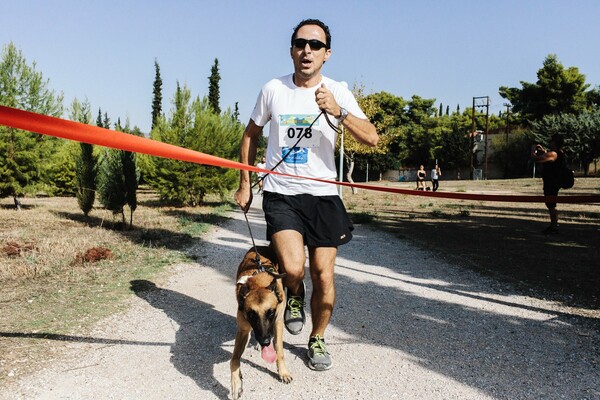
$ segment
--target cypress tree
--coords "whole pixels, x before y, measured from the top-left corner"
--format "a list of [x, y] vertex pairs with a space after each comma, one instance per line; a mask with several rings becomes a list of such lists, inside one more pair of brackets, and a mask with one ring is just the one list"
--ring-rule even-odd
[[440, 103], [439, 108], [439, 114], [437, 114], [441, 117], [443, 114], [443, 105], [444, 104]]
[[104, 114], [103, 124], [102, 126], [107, 129], [110, 129], [110, 120], [106, 112]]
[[220, 95], [219, 82], [221, 78], [219, 72], [218, 63], [218, 59], [216, 58], [213, 66], [211, 69], [211, 74], [209, 78], [209, 93], [208, 97], [209, 103], [215, 113], [220, 114], [221, 110], [219, 105]]
[[[76, 197], [80, 208], [86, 217], [92, 209], [95, 200], [96, 180], [96, 167], [97, 159], [93, 152], [93, 145], [86, 143], [80, 143], [80, 150], [76, 157]], [[72, 108], [73, 108], [71, 117], [76, 121], [87, 124], [91, 123], [91, 114], [89, 102], [79, 103], [75, 98]], [[101, 123], [101, 115], [100, 110], [98, 117]]]
[[[106, 149], [99, 163], [98, 180], [98, 190], [99, 200], [104, 207], [109, 210], [115, 215], [121, 215], [123, 228], [125, 225], [125, 220], [124, 207], [127, 203], [125, 179], [123, 171], [123, 151], [114, 149]], [[104, 128], [110, 129], [110, 120], [105, 112], [102, 123]], [[120, 117], [115, 125], [116, 130], [121, 130]]]
[[446, 111], [445, 115], [448, 116], [449, 116], [449, 105], [447, 105], [446, 110]]
[[137, 207], [138, 172], [136, 162], [136, 154], [129, 151], [121, 151], [121, 161], [123, 169], [123, 173], [125, 194], [125, 201], [130, 210], [130, 218], [129, 225], [132, 226], [133, 214]]
[[99, 165], [98, 184], [98, 188], [99, 200], [104, 207], [109, 210], [115, 215], [121, 215], [123, 226], [125, 225], [124, 206], [126, 203], [124, 186], [125, 187], [121, 154], [121, 151], [112, 149], [106, 149]]
[[240, 115], [239, 111], [238, 102], [235, 102], [234, 112], [232, 116], [234, 122], [239, 122], [239, 115]]
[[[136, 153], [122, 150], [121, 152], [121, 159], [125, 197], [125, 203], [129, 206], [130, 216], [129, 226], [132, 228], [133, 214], [137, 207], [137, 191], [139, 179], [139, 173], [136, 162], [137, 158]], [[132, 133], [130, 127], [129, 121], [127, 118], [125, 125], [121, 130], [126, 133]], [[139, 130], [137, 127], [133, 131]], [[120, 124], [120, 118], [119, 120], [119, 126]]]
[[155, 67], [155, 78], [153, 86], [153, 91], [152, 114], [152, 128], [154, 128], [156, 124], [157, 120], [161, 114], [162, 110], [162, 81], [160, 73], [160, 68], [156, 58], [154, 63]]
[[85, 143], [80, 143], [80, 152], [76, 160], [76, 174], [77, 186], [76, 197], [80, 208], [83, 212], [85, 216], [88, 216], [90, 211], [92, 210], [95, 199], [96, 179], [96, 164], [97, 160], [93, 152], [93, 145]]

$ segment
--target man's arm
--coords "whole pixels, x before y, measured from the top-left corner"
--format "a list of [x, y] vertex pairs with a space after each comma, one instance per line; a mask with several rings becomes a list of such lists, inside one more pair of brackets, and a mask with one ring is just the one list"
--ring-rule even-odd
[[[557, 153], [551, 150], [547, 151], [541, 146], [537, 145], [533, 145], [531, 151], [531, 156], [533, 160], [537, 163], [541, 163], [552, 162], [556, 161], [558, 157]], [[536, 149], [540, 149], [544, 152], [540, 154], [536, 154]]]
[[[256, 155], [258, 139], [262, 131], [262, 127], [256, 125], [251, 118], [244, 132], [240, 146], [240, 162], [249, 165], [254, 165]], [[252, 200], [252, 195], [250, 175], [250, 171], [240, 170], [240, 185], [234, 196], [236, 201], [244, 211], [247, 211], [251, 204]]]
[[[347, 116], [341, 123], [351, 134], [356, 140], [363, 144], [374, 147], [378, 144], [379, 138], [374, 125], [368, 120], [359, 118], [350, 113]], [[342, 111], [339, 111], [337, 115], [333, 116], [339, 117]]]

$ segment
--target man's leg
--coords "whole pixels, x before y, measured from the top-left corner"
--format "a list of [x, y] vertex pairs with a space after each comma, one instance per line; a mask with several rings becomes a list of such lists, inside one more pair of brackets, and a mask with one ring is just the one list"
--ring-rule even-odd
[[283, 283], [287, 290], [286, 306], [284, 314], [284, 324], [289, 333], [296, 335], [301, 332], [305, 324], [306, 319], [305, 314], [305, 286], [303, 281], [305, 273], [304, 266], [306, 260], [303, 237], [300, 233], [294, 230], [282, 230], [272, 235], [271, 240], [278, 258], [279, 264], [286, 275], [283, 279]]
[[334, 306], [335, 300], [334, 271], [334, 266], [337, 248], [333, 247], [318, 247], [320, 248], [309, 247], [310, 272], [313, 285], [313, 293], [311, 299], [312, 322], [313, 324], [312, 331], [308, 345], [308, 365], [312, 370], [323, 371], [332, 368], [332, 360], [325, 344], [324, 333], [330, 321]]
[[278, 262], [286, 273], [286, 275], [283, 279], [284, 286], [288, 289], [288, 293], [292, 295], [301, 295], [302, 287], [302, 282], [305, 274], [304, 267], [306, 259], [303, 238], [299, 232], [292, 230], [284, 230], [273, 234], [271, 240], [278, 258]]
[[556, 207], [554, 207], [549, 209], [550, 218], [551, 222], [551, 225], [557, 226], [558, 224], [558, 211]]
[[335, 301], [334, 271], [334, 267], [337, 251], [337, 247], [309, 247], [309, 253], [310, 273], [313, 286], [313, 291], [311, 299], [311, 309], [313, 326], [311, 336], [319, 335], [323, 337], [326, 329], [330, 321]]

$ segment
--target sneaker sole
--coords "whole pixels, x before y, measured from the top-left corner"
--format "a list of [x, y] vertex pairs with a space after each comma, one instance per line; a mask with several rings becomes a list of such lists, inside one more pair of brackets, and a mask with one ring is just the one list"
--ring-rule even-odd
[[328, 366], [324, 368], [320, 367], [315, 367], [315, 366], [311, 364], [311, 363], [309, 359], [308, 366], [309, 368], [314, 371], [326, 371], [332, 368], [333, 364], [334, 363], [329, 364]]
[[304, 327], [304, 324], [301, 329], [297, 331], [293, 331], [291, 330], [286, 326], [285, 327], [288, 333], [290, 333], [292, 335], [299, 335], [302, 331]]

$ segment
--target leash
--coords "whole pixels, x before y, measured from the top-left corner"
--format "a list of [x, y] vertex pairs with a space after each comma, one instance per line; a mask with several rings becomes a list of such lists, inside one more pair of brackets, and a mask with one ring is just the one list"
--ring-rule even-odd
[[[336, 133], [341, 134], [341, 129], [331, 122], [327, 114], [323, 109], [321, 111], [308, 127], [300, 134], [296, 142], [287, 152], [282, 158], [275, 166], [270, 169], [270, 171], [273, 171], [288, 157], [290, 153], [296, 149], [302, 138], [311, 133], [313, 124], [318, 120], [321, 115], [324, 115], [327, 123]], [[261, 258], [256, 245], [250, 224], [247, 215], [247, 211], [244, 211], [244, 215], [250, 235], [252, 242], [253, 248], [256, 255], [255, 261], [258, 266], [258, 272], [264, 272], [266, 271], [261, 261]], [[268, 176], [268, 173], [259, 178], [251, 187], [251, 190]]]

